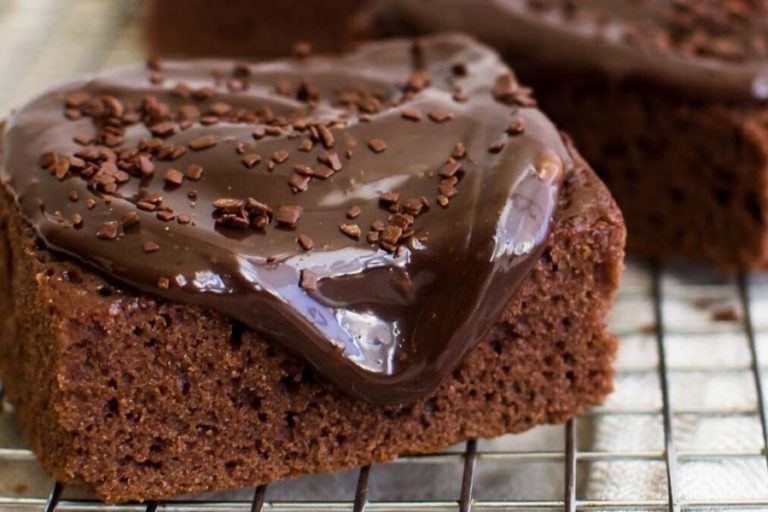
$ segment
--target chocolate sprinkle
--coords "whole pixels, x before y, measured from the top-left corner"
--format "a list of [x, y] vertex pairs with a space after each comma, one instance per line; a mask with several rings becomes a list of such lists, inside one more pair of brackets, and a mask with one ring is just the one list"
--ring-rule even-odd
[[400, 195], [395, 192], [390, 191], [380, 194], [379, 198], [380, 202], [388, 205], [396, 203], [399, 201]]
[[194, 151], [199, 151], [203, 150], [208, 149], [215, 146], [218, 141], [215, 135], [205, 135], [192, 140], [188, 143], [188, 147]]
[[440, 109], [431, 110], [428, 114], [428, 116], [433, 122], [438, 123], [443, 123], [451, 120], [455, 117], [453, 113], [445, 110]]
[[123, 228], [127, 231], [138, 226], [140, 223], [138, 212], [132, 211], [125, 214], [122, 219]]
[[404, 109], [401, 114], [401, 117], [407, 120], [416, 122], [420, 121], [422, 117], [421, 113], [418, 109], [409, 107]]
[[306, 252], [312, 249], [314, 245], [313, 239], [304, 234], [299, 234], [297, 238], [298, 243]]
[[244, 166], [250, 169], [256, 166], [260, 162], [262, 158], [260, 154], [254, 153], [249, 154], [245, 155], [241, 158], [241, 162], [242, 162]]
[[499, 153], [503, 150], [505, 146], [505, 142], [503, 141], [498, 141], [491, 144], [488, 149], [489, 152], [495, 154]]
[[349, 208], [346, 213], [347, 218], [351, 219], [355, 219], [356, 218], [362, 213], [362, 209], [358, 206], [356, 205]]
[[506, 131], [508, 135], [515, 136], [524, 133], [525, 127], [524, 122], [521, 118], [517, 118], [511, 122], [508, 126]]
[[277, 222], [284, 227], [295, 228], [301, 215], [301, 207], [297, 205], [284, 205], [279, 207], [275, 217]]
[[180, 171], [170, 168], [165, 171], [164, 176], [164, 181], [167, 186], [179, 186], [183, 183], [184, 175]]
[[204, 170], [200, 165], [194, 164], [190, 164], [186, 169], [185, 174], [186, 178], [193, 181], [197, 181], [201, 179], [203, 175]]
[[386, 142], [381, 139], [375, 138], [368, 141], [368, 147], [375, 153], [380, 153], [386, 150], [387, 146]]
[[342, 169], [342, 165], [337, 153], [333, 152], [322, 152], [318, 157], [318, 161], [326, 165], [331, 169], [336, 172], [340, 171]]
[[300, 287], [307, 291], [316, 291], [318, 283], [318, 276], [309, 270], [303, 269], [300, 274]]
[[330, 130], [324, 125], [318, 125], [317, 128], [320, 138], [325, 148], [329, 149], [333, 148], [335, 144], [335, 140]]
[[463, 143], [459, 142], [457, 143], [456, 143], [452, 152], [452, 157], [457, 160], [465, 158], [466, 154], [466, 149]]
[[158, 244], [152, 241], [148, 241], [144, 242], [142, 247], [144, 252], [147, 253], [153, 253], [159, 251], [160, 247]]
[[454, 161], [449, 161], [444, 164], [439, 173], [440, 176], [445, 177], [453, 177], [460, 170], [461, 166], [458, 162]]
[[288, 160], [290, 156], [289, 152], [285, 150], [278, 150], [273, 153], [271, 157], [271, 160], [278, 164], [281, 164]]
[[361, 230], [359, 226], [355, 224], [345, 224], [341, 223], [343, 224], [339, 224], [339, 230], [346, 235], [351, 238], [355, 240], [360, 240], [362, 234]]
[[102, 223], [97, 233], [97, 237], [102, 240], [112, 241], [116, 239], [118, 235], [118, 223], [115, 221], [109, 221]]

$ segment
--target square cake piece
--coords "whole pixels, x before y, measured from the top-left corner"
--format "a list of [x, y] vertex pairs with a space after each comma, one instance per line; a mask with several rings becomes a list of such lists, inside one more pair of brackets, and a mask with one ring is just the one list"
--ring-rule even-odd
[[522, 431], [539, 424], [563, 422], [610, 392], [616, 343], [604, 323], [623, 265], [624, 223], [611, 195], [572, 146], [533, 104], [532, 97], [492, 50], [458, 35], [370, 44], [339, 58], [310, 57], [254, 65], [220, 60], [150, 62], [149, 68], [114, 72], [57, 87], [25, 104], [5, 124], [1, 141], [0, 262], [0, 375], [25, 437], [45, 468], [59, 481], [90, 489], [109, 502], [166, 498], [173, 495], [250, 486], [313, 472], [336, 471], [395, 458], [399, 454], [428, 452], [467, 439]]
[[671, 257], [712, 263], [726, 270], [768, 267], [768, 4], [761, 0], [720, 1], [622, 0], [492, 0], [480, 2], [469, 0], [382, 1], [367, 18], [379, 33], [467, 32], [495, 47], [508, 59], [523, 81], [532, 85], [543, 110], [562, 128], [573, 136], [576, 144], [610, 189], [624, 213], [629, 233], [628, 250], [652, 258]]

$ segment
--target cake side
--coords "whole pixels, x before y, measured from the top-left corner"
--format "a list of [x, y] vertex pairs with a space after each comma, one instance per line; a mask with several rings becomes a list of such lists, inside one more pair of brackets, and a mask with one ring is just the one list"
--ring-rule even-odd
[[[616, 84], [578, 74], [559, 74], [556, 81], [544, 69], [539, 74], [529, 73], [542, 106], [556, 123], [569, 130], [581, 151], [605, 181], [624, 213], [629, 233], [627, 250], [652, 259], [668, 257], [713, 263], [725, 271], [768, 268], [768, 106], [730, 104], [722, 102], [684, 102], [641, 83]], [[568, 83], [569, 87], [553, 87], [553, 83]], [[601, 111], [599, 116], [584, 113]]]
[[544, 422], [562, 422], [610, 392], [615, 340], [605, 329], [605, 317], [622, 267], [624, 232], [622, 218], [604, 186], [584, 167], [565, 184], [548, 247], [504, 313], [503, 317], [438, 391], [409, 405], [377, 406], [345, 396], [287, 353], [219, 314], [193, 306], [182, 306], [122, 290], [83, 267], [58, 259], [40, 248], [5, 193], [0, 200], [1, 252], [4, 283], [0, 304], [5, 313], [0, 350], [0, 372], [26, 438], [48, 471], [60, 481], [92, 489], [107, 501], [156, 499], [178, 494], [254, 485], [309, 472], [335, 471], [394, 458], [397, 454], [426, 452], [466, 439], [521, 431]]

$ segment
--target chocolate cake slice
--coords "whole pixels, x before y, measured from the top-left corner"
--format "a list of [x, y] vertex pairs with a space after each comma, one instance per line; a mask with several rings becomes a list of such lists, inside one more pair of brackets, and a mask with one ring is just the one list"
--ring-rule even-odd
[[628, 248], [639, 254], [656, 258], [670, 256], [713, 263], [724, 269], [768, 267], [768, 4], [763, 0], [640, 0], [490, 0], [481, 2], [470, 0], [382, 1], [375, 16], [381, 29], [400, 32], [463, 31], [491, 44], [507, 56], [522, 80], [533, 85], [542, 107], [558, 125], [573, 135], [578, 147], [608, 185], [624, 213], [629, 231]]
[[47, 470], [60, 481], [91, 489], [107, 501], [158, 499], [177, 494], [255, 485], [309, 472], [334, 471], [436, 449], [469, 438], [521, 431], [541, 423], [564, 421], [610, 392], [615, 341], [605, 328], [605, 318], [622, 268], [624, 229], [622, 218], [604, 185], [534, 104], [530, 90], [518, 84], [494, 52], [459, 35], [379, 43], [339, 58], [306, 57], [257, 65], [226, 61], [150, 62], [147, 69], [115, 72], [58, 87], [32, 100], [8, 119], [1, 141], [3, 192], [0, 196], [0, 320], [0, 373], [26, 439]]

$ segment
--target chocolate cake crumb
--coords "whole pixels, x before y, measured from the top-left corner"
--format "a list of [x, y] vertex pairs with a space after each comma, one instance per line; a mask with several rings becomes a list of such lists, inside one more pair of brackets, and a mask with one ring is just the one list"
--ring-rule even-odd
[[711, 319], [716, 322], [737, 322], [741, 320], [741, 316], [736, 309], [732, 306], [721, 306], [712, 310], [711, 315]]

